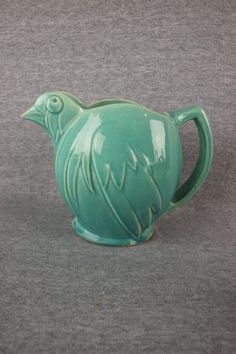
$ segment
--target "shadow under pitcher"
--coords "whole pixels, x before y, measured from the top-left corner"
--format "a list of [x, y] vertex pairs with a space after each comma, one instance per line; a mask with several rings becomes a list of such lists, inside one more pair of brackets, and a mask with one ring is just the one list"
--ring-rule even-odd
[[[61, 195], [75, 216], [72, 225], [76, 233], [86, 240], [100, 244], [116, 246], [127, 246], [141, 243], [149, 239], [153, 232], [153, 225], [160, 216], [187, 201], [197, 192], [207, 177], [211, 165], [213, 149], [212, 136], [208, 121], [203, 109], [199, 106], [194, 106], [167, 113], [157, 113], [144, 106], [132, 101], [117, 99], [101, 100], [87, 106], [71, 94], [61, 91], [42, 93], [33, 105], [22, 117], [34, 121], [43, 127], [51, 137], [54, 148], [55, 160], [55, 173], [57, 182]], [[179, 129], [185, 122], [193, 120], [197, 127], [200, 140], [200, 151], [197, 163], [191, 175], [183, 185], [179, 187], [182, 168], [182, 149], [179, 134]]]

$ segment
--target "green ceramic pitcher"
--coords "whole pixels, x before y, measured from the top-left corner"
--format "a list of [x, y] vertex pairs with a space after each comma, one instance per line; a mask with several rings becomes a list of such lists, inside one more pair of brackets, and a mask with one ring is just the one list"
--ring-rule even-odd
[[[150, 238], [153, 232], [153, 225], [159, 216], [188, 201], [200, 187], [206, 178], [209, 171], [212, 159], [212, 135], [205, 113], [201, 107], [195, 106], [168, 113], [157, 113], [146, 107], [131, 101], [114, 99], [98, 101], [86, 107], [80, 100], [68, 93], [60, 91], [42, 93], [33, 106], [26, 112], [22, 116], [39, 124], [46, 130], [52, 139], [55, 155], [55, 172], [58, 185], [61, 195], [75, 216], [72, 222], [73, 227], [76, 233], [86, 240], [101, 244], [117, 246], [132, 245], [140, 243]], [[182, 168], [182, 153], [179, 129], [184, 123], [190, 120], [194, 121], [198, 129], [200, 141], [200, 152], [197, 164], [188, 180], [179, 188]]]

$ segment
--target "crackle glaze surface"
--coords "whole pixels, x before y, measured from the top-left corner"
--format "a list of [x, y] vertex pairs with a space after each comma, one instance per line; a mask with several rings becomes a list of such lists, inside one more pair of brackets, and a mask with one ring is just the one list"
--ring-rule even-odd
[[[68, 93], [57, 91], [42, 94], [31, 109], [25, 113], [24, 117], [34, 121], [44, 127], [52, 138], [55, 154], [55, 169], [57, 182], [62, 196], [75, 215], [72, 225], [75, 231], [82, 237], [93, 242], [110, 245], [131, 245], [145, 241], [152, 235], [153, 224], [159, 216], [176, 206], [185, 202], [198, 190], [208, 174], [212, 157], [212, 140], [210, 128], [205, 115], [201, 107], [196, 106], [169, 113], [156, 113], [146, 107], [130, 101], [122, 100], [108, 100], [98, 101], [88, 107], [76, 98]], [[177, 189], [181, 176], [182, 160], [181, 144], [178, 131], [179, 127], [185, 122], [193, 119], [197, 126], [200, 139], [200, 154], [198, 162], [192, 174], [182, 187]]]

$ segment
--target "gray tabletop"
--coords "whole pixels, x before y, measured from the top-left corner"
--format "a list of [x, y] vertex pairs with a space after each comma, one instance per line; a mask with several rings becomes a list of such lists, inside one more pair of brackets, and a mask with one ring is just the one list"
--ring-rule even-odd
[[[235, 99], [236, 15], [236, 4], [234, 0], [126, 1], [80, 1], [76, 0], [38, 1], [2, 1], [0, 3], [0, 75], [1, 79], [0, 98], [0, 252], [1, 270], [0, 293], [0, 352], [5, 354], [68, 353], [202, 353], [236, 353], [235, 268], [235, 231], [236, 171], [235, 167], [236, 105]], [[160, 219], [156, 225], [156, 232], [151, 240], [137, 247], [125, 248], [104, 247], [88, 243], [75, 235], [70, 226], [72, 215], [60, 198], [54, 176], [54, 164], [50, 139], [40, 127], [22, 120], [20, 116], [34, 101], [41, 92], [56, 89], [68, 90], [86, 103], [103, 98], [124, 98], [137, 101], [157, 111], [166, 111], [196, 104], [203, 106], [209, 118], [214, 134], [214, 158], [211, 173], [201, 190], [189, 203]], [[190, 173], [198, 156], [198, 139], [193, 123], [188, 123], [181, 131], [184, 153], [183, 181]]]

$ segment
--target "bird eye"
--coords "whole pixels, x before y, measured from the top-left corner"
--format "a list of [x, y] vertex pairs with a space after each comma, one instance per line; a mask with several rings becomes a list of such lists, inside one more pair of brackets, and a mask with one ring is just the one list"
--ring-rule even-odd
[[52, 96], [48, 98], [46, 105], [47, 109], [52, 113], [58, 113], [62, 110], [63, 106], [63, 103], [61, 99], [57, 96]]

